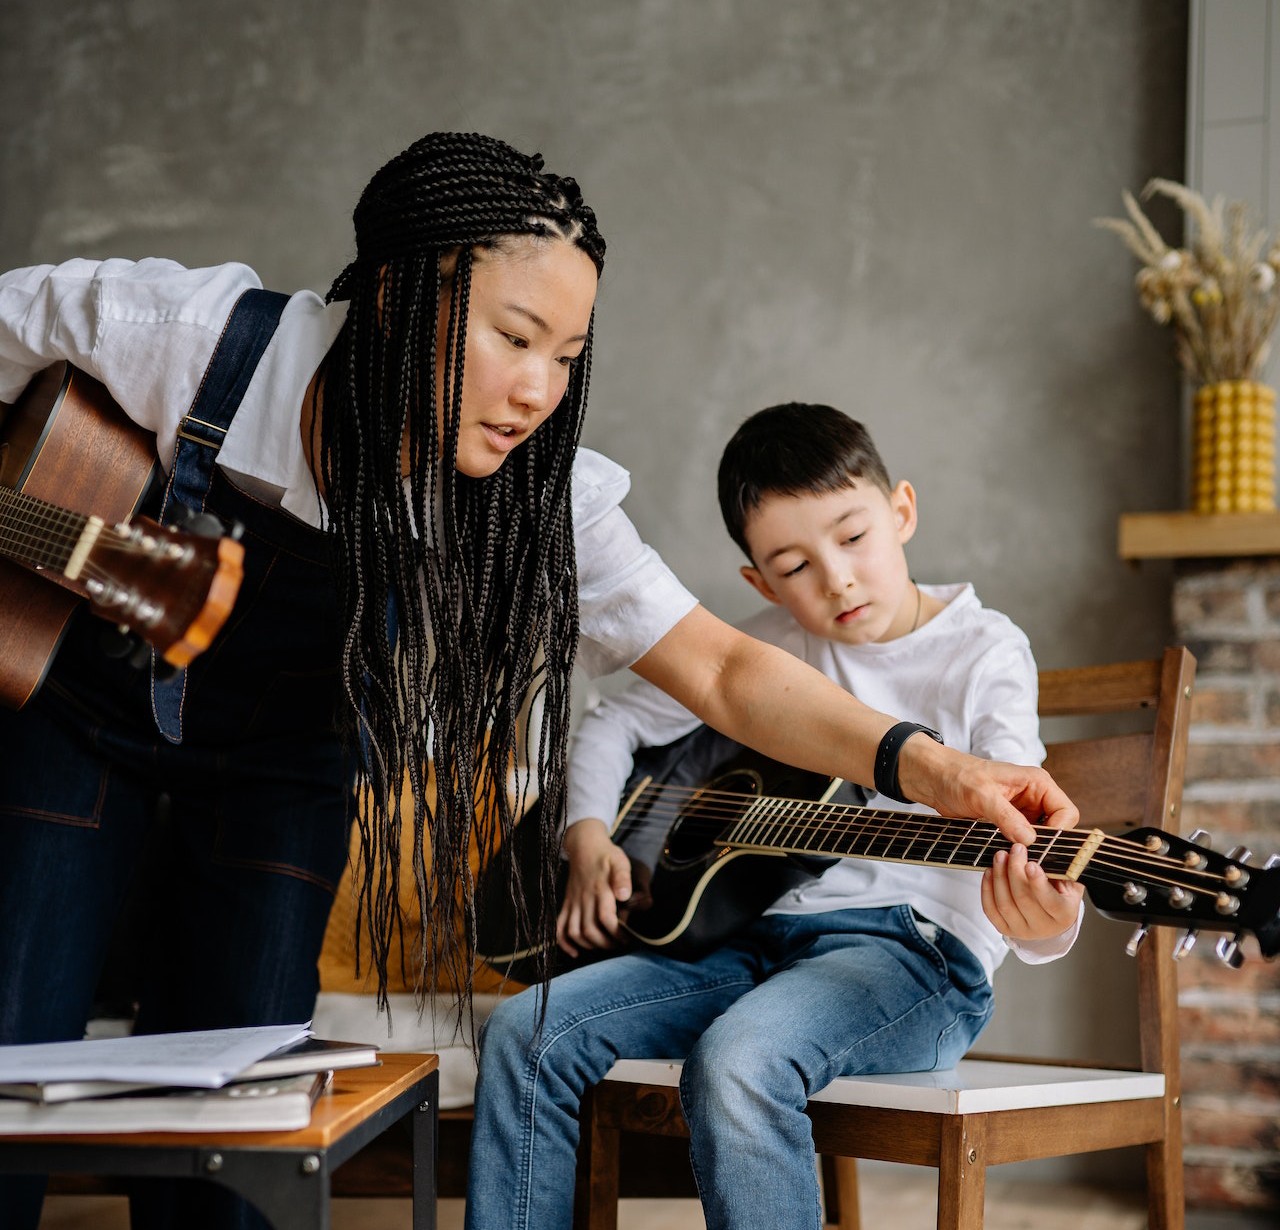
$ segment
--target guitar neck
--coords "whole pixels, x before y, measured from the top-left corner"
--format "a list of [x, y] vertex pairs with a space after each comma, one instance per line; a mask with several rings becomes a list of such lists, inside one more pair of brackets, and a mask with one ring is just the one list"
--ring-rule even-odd
[[6, 487], [0, 487], [0, 554], [26, 567], [66, 574], [72, 567], [72, 559], [90, 527], [90, 518]]
[[[986, 821], [948, 819], [935, 815], [767, 797], [758, 798], [721, 838], [725, 846], [761, 851], [864, 858], [941, 867], [979, 869], [991, 866], [996, 852], [1010, 849], [1011, 843], [996, 826]], [[1076, 879], [1093, 852], [1105, 839], [1098, 831], [1045, 829], [1036, 846], [1036, 857], [1049, 876]]]

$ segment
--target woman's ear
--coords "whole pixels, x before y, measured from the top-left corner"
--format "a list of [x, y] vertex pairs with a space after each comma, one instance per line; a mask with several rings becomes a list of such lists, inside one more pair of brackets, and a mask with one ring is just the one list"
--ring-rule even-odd
[[781, 605], [780, 600], [756, 567], [748, 565], [740, 567], [740, 573], [747, 582], [763, 597], [768, 601], [775, 604]]
[[901, 480], [890, 494], [889, 500], [898, 534], [899, 542], [904, 544], [912, 538], [918, 525], [918, 518], [916, 496], [912, 486], [907, 480]]

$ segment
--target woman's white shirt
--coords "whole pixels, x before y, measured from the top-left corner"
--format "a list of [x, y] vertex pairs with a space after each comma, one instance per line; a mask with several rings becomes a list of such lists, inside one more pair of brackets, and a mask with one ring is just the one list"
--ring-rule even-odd
[[[169, 468], [179, 423], [191, 406], [210, 358], [235, 303], [244, 291], [262, 287], [256, 273], [240, 263], [193, 270], [161, 258], [138, 261], [77, 259], [0, 274], [0, 402], [13, 402], [37, 370], [62, 359], [100, 380], [129, 416], [156, 435], [158, 457]], [[634, 663], [696, 605], [696, 600], [644, 541], [619, 506], [630, 486], [627, 472], [598, 453], [580, 448], [574, 467], [572, 495], [580, 595], [580, 664], [591, 674], [604, 674]], [[309, 382], [345, 321], [346, 303], [328, 304], [306, 289], [290, 296], [223, 443], [217, 463], [238, 483], [312, 527], [323, 525], [323, 508], [302, 447], [298, 415]]]

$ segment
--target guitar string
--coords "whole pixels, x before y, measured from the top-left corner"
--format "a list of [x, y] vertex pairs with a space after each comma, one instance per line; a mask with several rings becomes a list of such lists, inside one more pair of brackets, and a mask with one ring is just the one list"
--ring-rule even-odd
[[[995, 826], [983, 821], [956, 821], [924, 813], [885, 813], [878, 810], [800, 800], [765, 800], [801, 810], [821, 809], [826, 813], [805, 821], [783, 820], [786, 831], [820, 838], [843, 837], [874, 842], [907, 843], [907, 848], [926, 840], [951, 852], [951, 858], [980, 859], [995, 841], [1002, 849], [1008, 841]], [[1092, 872], [1109, 871], [1113, 878], [1125, 879], [1124, 872], [1176, 872], [1181, 879], [1197, 878], [1210, 884], [1203, 888], [1194, 883], [1186, 886], [1199, 893], [1215, 893], [1214, 885], [1226, 884], [1225, 877], [1189, 866], [1185, 862], [1137, 847], [1123, 838], [1107, 834], [1087, 865]], [[702, 807], [698, 814], [703, 823], [687, 822], [680, 829], [699, 837], [720, 835], [727, 824], [739, 824], [744, 818], [741, 803], [758, 804], [760, 796], [665, 786], [646, 788], [632, 806], [649, 800], [653, 805], [646, 815], [653, 816], [658, 805], [670, 805], [683, 793], [687, 799], [722, 802], [723, 810], [717, 817], [713, 808]], [[1088, 830], [1052, 830], [1053, 835], [1041, 858], [1048, 858], [1052, 852], [1066, 866], [1092, 836]], [[650, 829], [668, 830], [681, 813], [677, 804], [665, 819], [638, 819], [628, 822], [628, 832]], [[768, 829], [777, 827], [777, 818], [766, 814], [754, 818], [748, 827]], [[745, 835], [732, 838], [729, 845], [778, 844]], [[843, 818], [872, 822], [855, 831], [839, 821]], [[834, 851], [806, 846], [801, 852], [830, 853]], [[1059, 856], [1051, 847], [1065, 844], [1068, 853]]]
[[[922, 813], [886, 813], [873, 809], [847, 808], [843, 812], [830, 810], [832, 806], [795, 800], [781, 800], [792, 809], [823, 808], [829, 814], [784, 822], [786, 828], [803, 836], [864, 838], [872, 842], [880, 840], [918, 842], [928, 837], [935, 843], [955, 844], [962, 849], [983, 848], [998, 840], [1007, 841], [996, 827], [984, 821], [953, 820]], [[726, 824], [743, 822], [744, 814], [738, 804], [745, 800], [756, 803], [756, 796], [727, 796], [726, 802], [736, 805], [731, 809], [726, 806], [718, 814], [713, 807], [702, 807], [697, 814], [703, 823], [685, 821], [684, 831], [709, 836], [722, 832]], [[1106, 834], [1105, 849], [1143, 864], [1184, 872], [1196, 872], [1181, 861], [1139, 848], [1119, 837]], [[1091, 838], [1090, 830], [1052, 830], [1054, 843], [1080, 848]], [[638, 819], [631, 822], [633, 827], [670, 827], [666, 820], [654, 823]], [[777, 820], [767, 814], [756, 818], [756, 823], [767, 828]], [[864, 822], [857, 830], [850, 829], [846, 822], [849, 818]], [[679, 819], [679, 807], [669, 811], [667, 819]], [[654, 805], [668, 803], [668, 798], [659, 798]], [[747, 833], [735, 840], [746, 841]]]
[[[1081, 872], [1097, 882], [1118, 885], [1137, 879], [1150, 886], [1181, 887], [1198, 896], [1215, 899], [1223, 891], [1236, 891], [1242, 886], [1233, 885], [1222, 876], [1177, 864], [1163, 871], [1154, 860], [1137, 851], [1131, 853], [1102, 845], [1090, 858]], [[919, 842], [919, 836], [894, 837], [887, 848], [877, 851], [873, 846], [843, 850], [770, 841], [767, 834], [759, 839], [726, 838], [723, 844], [730, 848], [784, 849], [791, 853], [847, 857], [904, 862], [936, 867], [969, 870], [981, 869], [992, 864], [983, 858], [991, 849], [994, 835], [979, 842], [961, 843], [953, 848], [941, 842], [945, 857], [940, 857], [934, 848], [914, 856], [913, 846]], [[1062, 870], [1058, 870], [1046, 853], [1036, 857], [1051, 878], [1066, 878], [1065, 871], [1077, 850], [1059, 858]], [[906, 843], [902, 849], [892, 849], [893, 842]], [[1106, 841], [1119, 843], [1121, 839], [1107, 837]], [[996, 849], [1008, 848], [997, 844]]]
[[[0, 530], [0, 543], [7, 544], [9, 556], [36, 568], [61, 572], [82, 538], [89, 517], [14, 490], [0, 487], [0, 507], [10, 511], [19, 510], [25, 521], [19, 526]], [[113, 579], [113, 572], [101, 562], [113, 557], [155, 557], [155, 544], [145, 544], [111, 526], [104, 525], [80, 574], [82, 580], [96, 580], [108, 585]]]
[[[666, 804], [681, 809], [691, 801], [713, 804], [699, 809], [697, 815], [709, 814], [716, 821], [706, 831], [717, 830], [728, 820], [742, 820], [753, 805], [763, 802], [769, 806], [785, 806], [795, 811], [808, 813], [800, 823], [788, 821], [788, 826], [810, 832], [848, 833], [848, 819], [880, 823], [880, 833], [885, 832], [885, 824], [897, 824], [899, 834], [929, 827], [939, 830], [939, 836], [954, 835], [960, 831], [985, 839], [999, 835], [999, 829], [988, 821], [949, 818], [926, 812], [901, 812], [813, 800], [791, 799], [668, 784], [651, 784], [635, 796], [633, 806]], [[1092, 831], [1077, 829], [1055, 830], [1066, 840], [1084, 843]], [[1173, 857], [1139, 850], [1143, 857], [1158, 862], [1163, 858], [1168, 867], [1183, 869], [1185, 864]], [[1122, 838], [1109, 834], [1108, 839], [1131, 845]], [[768, 813], [757, 818], [760, 822], [769, 823]]]
[[[9, 554], [25, 560], [39, 560], [58, 566], [70, 557], [83, 535], [88, 518], [77, 516], [75, 520], [55, 519], [51, 517], [31, 518], [21, 527], [0, 530], [0, 539], [10, 546]], [[95, 551], [128, 555], [151, 554], [149, 550], [131, 539], [120, 535], [113, 526], [104, 526], [95, 545]]]
[[[0, 538], [24, 549], [27, 555], [36, 555], [38, 547], [59, 548], [68, 556], [82, 536], [88, 517], [10, 488], [0, 487], [0, 506], [21, 515], [23, 519], [21, 525], [0, 530]], [[104, 550], [130, 554], [149, 554], [153, 551], [111, 525], [104, 527], [99, 542]]]
[[[825, 845], [777, 840], [767, 832], [759, 836], [724, 834], [721, 840], [726, 846], [743, 848], [762, 847], [785, 848], [788, 852], [898, 860], [928, 865], [973, 868], [991, 865], [990, 853], [1008, 848], [1006, 840], [997, 831], [972, 840], [918, 833], [880, 833], [854, 834], [853, 843], [843, 847], [838, 844]], [[1099, 879], [1118, 882], [1136, 875], [1146, 880], [1167, 885], [1181, 885], [1195, 892], [1214, 895], [1228, 884], [1222, 876], [1180, 864], [1164, 866], [1141, 851], [1124, 851], [1122, 839], [1106, 838], [1088, 860], [1087, 869]], [[1078, 836], [1075, 842], [1056, 836], [1049, 839], [1057, 844], [1069, 846], [1066, 853], [1047, 850], [1032, 853], [1051, 876], [1062, 876], [1086, 843]]]

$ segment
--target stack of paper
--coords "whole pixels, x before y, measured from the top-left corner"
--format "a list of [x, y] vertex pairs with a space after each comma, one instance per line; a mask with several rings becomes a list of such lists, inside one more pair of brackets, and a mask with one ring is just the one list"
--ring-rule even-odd
[[307, 1125], [314, 1104], [334, 1069], [377, 1064], [377, 1050], [369, 1045], [317, 1039], [304, 1024], [0, 1047], [0, 1135], [95, 1132], [289, 1130]]

